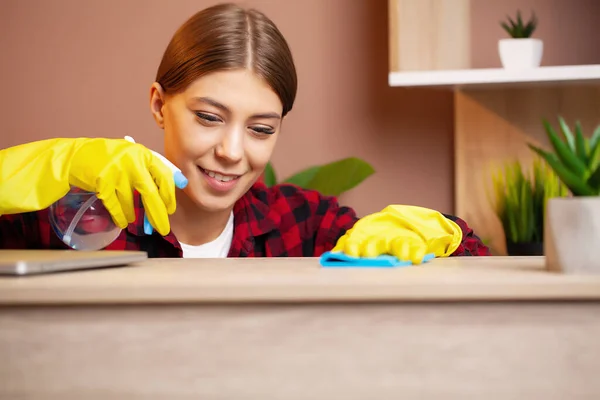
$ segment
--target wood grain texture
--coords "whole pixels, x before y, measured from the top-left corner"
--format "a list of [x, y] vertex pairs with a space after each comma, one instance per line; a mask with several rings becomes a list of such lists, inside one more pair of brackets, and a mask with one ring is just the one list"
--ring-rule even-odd
[[390, 23], [389, 35], [391, 71], [430, 70], [461, 69], [470, 67], [470, 0], [389, 0], [388, 6]]
[[501, 166], [503, 162], [516, 159], [521, 161], [528, 169], [534, 153], [526, 146], [528, 142], [550, 149], [542, 123], [542, 118], [547, 118], [554, 126], [558, 128], [557, 116], [562, 115], [572, 127], [577, 119], [582, 123], [585, 135], [589, 137], [594, 129], [600, 122], [600, 85], [561, 85], [559, 86], [529, 86], [516, 88], [456, 90], [455, 95], [455, 201], [456, 213], [462, 218], [483, 238], [492, 240], [491, 246], [496, 254], [505, 255], [506, 251], [502, 227], [491, 206], [485, 190], [491, 190], [491, 168]]
[[380, 302], [517, 300], [575, 300], [600, 299], [600, 276], [574, 275], [570, 276], [546, 272], [544, 257], [456, 257], [435, 260], [420, 266], [389, 269], [341, 269], [321, 268], [317, 259], [307, 258], [229, 259], [151, 259], [127, 267], [20, 278], [0, 278], [0, 304], [96, 304], [135, 303], [139, 304], [210, 303], [233, 303], [262, 302], [273, 303]]
[[476, 304], [452, 303], [448, 304], [390, 305], [204, 306], [0, 308], [0, 398], [14, 400], [211, 399], [347, 399], [526, 399], [571, 400], [600, 398], [600, 386], [597, 373], [600, 368], [600, 303], [536, 303]]
[[398, 56], [398, 19], [399, 5], [398, 0], [388, 0], [388, 53], [389, 71], [399, 71]]

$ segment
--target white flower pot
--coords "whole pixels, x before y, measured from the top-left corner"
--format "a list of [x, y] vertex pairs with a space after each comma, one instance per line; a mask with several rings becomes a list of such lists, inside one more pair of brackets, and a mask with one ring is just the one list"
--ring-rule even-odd
[[510, 38], [506, 39], [500, 39], [498, 43], [498, 49], [502, 65], [505, 69], [518, 70], [536, 68], [540, 66], [543, 53], [543, 43], [540, 39], [527, 38], [517, 39]]
[[544, 254], [546, 258], [546, 266], [549, 271], [570, 274], [600, 274], [600, 197], [568, 197], [564, 198], [555, 198], [548, 200], [545, 217], [544, 242]]

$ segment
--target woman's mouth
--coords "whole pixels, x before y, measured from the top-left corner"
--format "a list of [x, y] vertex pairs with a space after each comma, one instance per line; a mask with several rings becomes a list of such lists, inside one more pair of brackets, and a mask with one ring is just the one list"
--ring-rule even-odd
[[201, 167], [198, 167], [202, 173], [210, 187], [217, 191], [224, 192], [228, 191], [234, 188], [238, 181], [241, 175], [235, 175], [225, 174], [218, 172], [205, 169]]

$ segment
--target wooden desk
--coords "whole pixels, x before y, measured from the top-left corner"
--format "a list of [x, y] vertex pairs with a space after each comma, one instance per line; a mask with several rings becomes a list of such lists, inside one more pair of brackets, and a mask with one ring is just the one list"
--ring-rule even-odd
[[315, 259], [150, 260], [130, 267], [0, 280], [0, 399], [403, 399], [599, 399], [600, 391], [600, 276], [567, 276], [544, 272], [543, 258], [486, 257], [441, 259], [419, 267], [395, 269], [321, 269]]

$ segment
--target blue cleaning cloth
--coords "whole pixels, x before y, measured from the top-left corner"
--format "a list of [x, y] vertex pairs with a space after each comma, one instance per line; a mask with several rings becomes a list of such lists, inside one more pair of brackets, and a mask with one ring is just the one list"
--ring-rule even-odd
[[[319, 260], [322, 267], [342, 267], [346, 268], [350, 267], [367, 268], [390, 268], [408, 266], [413, 265], [411, 261], [401, 261], [396, 257], [389, 255], [382, 255], [373, 258], [363, 257], [353, 257], [340, 252], [326, 252], [321, 255]], [[427, 262], [436, 256], [432, 253], [424, 255], [423, 263]]]

